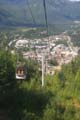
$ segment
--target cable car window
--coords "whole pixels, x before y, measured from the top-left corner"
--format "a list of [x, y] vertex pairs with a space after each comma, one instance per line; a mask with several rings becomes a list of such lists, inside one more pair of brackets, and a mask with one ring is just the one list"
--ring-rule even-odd
[[26, 79], [26, 73], [25, 66], [23, 65], [18, 65], [16, 69], [16, 79]]

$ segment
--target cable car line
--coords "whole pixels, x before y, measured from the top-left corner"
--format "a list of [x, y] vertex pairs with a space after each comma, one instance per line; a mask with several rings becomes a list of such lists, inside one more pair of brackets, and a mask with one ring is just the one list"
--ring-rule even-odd
[[[26, 79], [26, 71], [25, 66], [21, 63], [23, 62], [19, 62], [19, 54], [17, 49], [17, 60], [16, 73], [16, 79], [22, 80], [23, 78], [23, 80]], [[27, 0], [27, 5], [31, 15], [33, 22], [33, 24], [36, 24], [36, 21], [32, 12], [32, 9], [31, 9], [29, 1]], [[25, 1], [26, 3], [26, 0]]]
[[[26, 74], [23, 64], [20, 64], [18, 65], [19, 60], [18, 62], [17, 60], [16, 73], [16, 79], [23, 80], [21, 79], [26, 79]], [[46, 5], [45, 0], [43, 0], [44, 11], [45, 15], [45, 19], [47, 32], [47, 34], [46, 32], [47, 36], [49, 35], [48, 32], [48, 21], [47, 16]], [[34, 24], [36, 24], [35, 18], [32, 12], [32, 9], [31, 9], [29, 1], [27, 0], [27, 4], [31, 14]], [[49, 36], [48, 38], [48, 46], [49, 44]], [[19, 57], [18, 55], [17, 57]], [[17, 54], [18, 54], [18, 53], [17, 52]], [[42, 69], [43, 69], [43, 68], [42, 67]]]
[[47, 9], [46, 4], [46, 0], [43, 0], [44, 11], [45, 17], [46, 26], [47, 34], [46, 32], [48, 39], [48, 44], [47, 42], [48, 48], [49, 51], [47, 52], [50, 52], [50, 48], [49, 37], [49, 31], [48, 22]]
[[31, 15], [32, 19], [34, 24], [36, 24], [36, 21], [31, 8], [30, 5], [29, 0], [27, 0], [27, 5]]
[[44, 11], [45, 17], [46, 26], [47, 32], [47, 36], [48, 34], [48, 20], [47, 13], [46, 4], [45, 0], [43, 0]]

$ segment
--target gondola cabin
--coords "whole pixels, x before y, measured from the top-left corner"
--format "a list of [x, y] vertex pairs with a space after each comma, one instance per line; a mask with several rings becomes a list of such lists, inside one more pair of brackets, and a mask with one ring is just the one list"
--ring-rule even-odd
[[25, 66], [23, 65], [17, 65], [16, 70], [16, 79], [22, 80], [26, 79], [26, 73]]

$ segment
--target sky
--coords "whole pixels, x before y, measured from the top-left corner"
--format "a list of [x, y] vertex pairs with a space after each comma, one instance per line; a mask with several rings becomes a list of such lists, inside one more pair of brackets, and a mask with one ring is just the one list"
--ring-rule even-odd
[[80, 1], [80, 0], [69, 0], [72, 1]]

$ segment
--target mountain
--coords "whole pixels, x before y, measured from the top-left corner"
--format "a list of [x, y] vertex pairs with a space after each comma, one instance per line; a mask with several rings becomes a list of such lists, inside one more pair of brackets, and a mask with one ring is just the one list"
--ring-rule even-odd
[[[0, 0], [0, 25], [17, 25], [22, 26], [20, 25], [24, 26], [22, 25], [36, 24], [45, 24], [44, 10], [43, 5], [43, 0], [28, 0], [28, 1], [26, 0]], [[49, 24], [60, 23], [69, 23], [75, 21], [80, 21], [80, 1], [74, 1], [74, 2], [70, 0], [46, 0], [47, 11], [48, 21]], [[34, 18], [32, 19], [32, 16], [30, 10], [31, 8], [32, 13], [34, 17]], [[35, 17], [35, 23], [34, 22], [33, 20]], [[28, 3], [29, 1], [29, 6], [28, 7]]]

